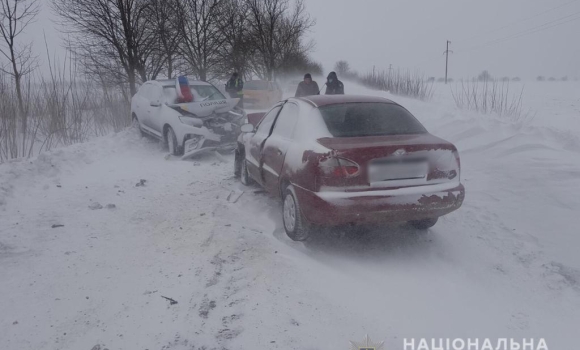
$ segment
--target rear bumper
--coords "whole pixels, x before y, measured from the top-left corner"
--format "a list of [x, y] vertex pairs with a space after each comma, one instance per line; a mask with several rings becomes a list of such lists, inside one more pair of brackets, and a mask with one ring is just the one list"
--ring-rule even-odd
[[296, 194], [304, 215], [309, 222], [321, 225], [338, 225], [350, 223], [365, 223], [400, 222], [439, 217], [450, 213], [456, 210], [462, 205], [465, 195], [465, 190], [462, 184], [456, 182], [454, 183], [420, 186], [389, 190], [350, 192], [313, 192], [299, 187], [295, 187]]

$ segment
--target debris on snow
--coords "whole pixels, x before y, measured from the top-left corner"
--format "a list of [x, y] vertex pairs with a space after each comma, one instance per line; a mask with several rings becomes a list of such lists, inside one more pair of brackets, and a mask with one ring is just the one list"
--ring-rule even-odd
[[106, 207], [108, 209], [115, 209], [116, 207], [116, 205], [114, 204], [107, 204]]
[[208, 315], [210, 311], [216, 307], [216, 302], [214, 301], [209, 301], [206, 299], [205, 299], [200, 306], [199, 311], [199, 316], [203, 318], [208, 318]]
[[178, 304], [179, 303], [175, 300], [174, 299], [163, 296], [160, 296], [163, 298], [169, 301], [170, 303], [170, 305]]
[[108, 350], [110, 349], [103, 347], [105, 346], [101, 347], [102, 346], [98, 344], [94, 346], [91, 350]]
[[144, 179], [140, 179], [139, 183], [138, 183], [134, 186], [138, 187], [142, 187], [146, 185], [144, 184], [148, 181]]
[[246, 191], [231, 191], [227, 198], [226, 199], [228, 202], [235, 203], [240, 199], [245, 192]]
[[99, 210], [103, 208], [103, 207], [100, 203], [96, 202], [95, 202], [90, 205], [89, 204], [89, 209], [94, 210]]
[[53, 228], [57, 228], [64, 227], [64, 225], [60, 224], [54, 224], [50, 227]]

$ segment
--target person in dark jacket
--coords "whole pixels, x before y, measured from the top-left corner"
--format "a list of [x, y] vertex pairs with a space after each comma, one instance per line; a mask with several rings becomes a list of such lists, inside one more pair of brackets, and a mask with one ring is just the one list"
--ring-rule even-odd
[[327, 78], [326, 89], [326, 95], [333, 95], [344, 94], [344, 86], [342, 82], [338, 80], [337, 74], [335, 72], [331, 72], [328, 76]]
[[312, 80], [311, 74], [307, 73], [309, 74], [305, 74], [304, 79], [302, 82], [300, 82], [296, 91], [295, 97], [301, 97], [305, 96], [318, 95], [320, 91], [319, 87], [317, 83], [317, 82]]
[[240, 100], [238, 104], [239, 107], [243, 108], [243, 90], [244, 84], [243, 79], [239, 78], [238, 73], [233, 73], [232, 77], [230, 78], [225, 87], [226, 91], [227, 92], [228, 92], [231, 98], [239, 98]]

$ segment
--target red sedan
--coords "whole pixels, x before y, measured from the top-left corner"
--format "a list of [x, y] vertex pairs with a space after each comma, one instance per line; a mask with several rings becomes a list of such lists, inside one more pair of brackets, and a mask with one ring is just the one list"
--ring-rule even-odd
[[245, 186], [255, 182], [283, 200], [283, 219], [286, 232], [292, 240], [305, 240], [317, 225], [332, 226], [361, 223], [406, 222], [419, 229], [431, 228], [440, 217], [458, 209], [464, 200], [465, 190], [460, 181], [460, 161], [456, 146], [430, 134], [410, 112], [396, 102], [376, 97], [341, 95], [337, 96], [314, 96], [303, 98], [293, 98], [279, 103], [266, 113], [248, 115], [249, 124], [243, 125], [236, 152], [235, 172]]

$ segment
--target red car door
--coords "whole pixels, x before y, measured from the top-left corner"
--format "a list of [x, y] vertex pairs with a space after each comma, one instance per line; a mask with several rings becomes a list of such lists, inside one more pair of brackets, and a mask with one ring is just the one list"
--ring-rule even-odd
[[275, 122], [273, 130], [270, 136], [265, 141], [262, 153], [263, 155], [263, 161], [261, 170], [263, 181], [263, 186], [271, 193], [275, 195], [279, 194], [279, 188], [280, 176], [283, 171], [286, 153], [293, 142], [293, 135], [298, 117], [299, 108], [294, 102], [287, 102], [284, 106]]
[[273, 125], [281, 109], [281, 105], [277, 105], [268, 112], [257, 127], [256, 132], [248, 139], [246, 147], [246, 158], [249, 175], [255, 180], [262, 185], [264, 184], [261, 174], [262, 163], [263, 159], [262, 153], [262, 149], [266, 140], [271, 134]]

